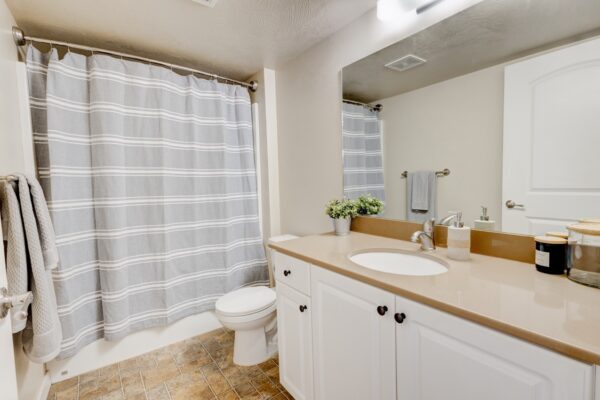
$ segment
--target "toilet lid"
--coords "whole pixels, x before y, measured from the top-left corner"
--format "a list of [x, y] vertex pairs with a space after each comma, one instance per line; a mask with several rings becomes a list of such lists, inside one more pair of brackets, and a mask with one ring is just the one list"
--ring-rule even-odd
[[246, 315], [258, 312], [272, 306], [276, 300], [276, 293], [273, 289], [263, 286], [256, 287], [246, 287], [235, 290], [226, 294], [217, 300], [215, 307], [217, 312], [230, 316], [235, 316]]

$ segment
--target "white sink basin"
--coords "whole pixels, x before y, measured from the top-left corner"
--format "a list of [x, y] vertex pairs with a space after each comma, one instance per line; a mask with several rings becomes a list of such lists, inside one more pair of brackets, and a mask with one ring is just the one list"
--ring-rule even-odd
[[385, 249], [377, 249], [358, 252], [350, 255], [349, 257], [351, 261], [363, 267], [373, 270], [393, 274], [417, 276], [428, 276], [441, 274], [447, 272], [448, 268], [443, 261], [427, 255], [416, 254], [399, 250]]

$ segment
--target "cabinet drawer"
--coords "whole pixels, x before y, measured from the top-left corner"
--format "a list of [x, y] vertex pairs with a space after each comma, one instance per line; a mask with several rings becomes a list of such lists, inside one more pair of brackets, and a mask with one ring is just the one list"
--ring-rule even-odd
[[276, 252], [274, 254], [274, 267], [275, 279], [280, 282], [282, 282], [299, 291], [310, 296], [310, 264], [292, 257]]

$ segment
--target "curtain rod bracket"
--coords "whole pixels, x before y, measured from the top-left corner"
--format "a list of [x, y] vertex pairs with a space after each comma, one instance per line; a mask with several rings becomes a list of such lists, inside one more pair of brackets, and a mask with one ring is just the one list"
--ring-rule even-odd
[[25, 45], [26, 44], [26, 40], [25, 35], [23, 30], [13, 25], [12, 29], [12, 33], [13, 39], [16, 45], [16, 46], [20, 47]]
[[249, 82], [249, 86], [248, 87], [251, 92], [256, 92], [259, 86], [258, 82], [259, 81], [253, 80]]

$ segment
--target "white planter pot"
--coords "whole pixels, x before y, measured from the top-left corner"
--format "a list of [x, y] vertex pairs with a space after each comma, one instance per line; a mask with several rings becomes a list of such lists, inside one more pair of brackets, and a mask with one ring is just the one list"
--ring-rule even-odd
[[348, 234], [350, 230], [351, 220], [351, 216], [346, 218], [332, 219], [334, 227], [335, 234], [339, 236], [349, 235]]

